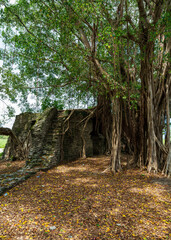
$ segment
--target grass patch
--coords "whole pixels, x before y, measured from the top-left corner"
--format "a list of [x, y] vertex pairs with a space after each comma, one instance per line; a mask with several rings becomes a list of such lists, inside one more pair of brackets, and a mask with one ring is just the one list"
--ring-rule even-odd
[[6, 142], [7, 144], [8, 136], [4, 136], [0, 135], [0, 148], [5, 148]]

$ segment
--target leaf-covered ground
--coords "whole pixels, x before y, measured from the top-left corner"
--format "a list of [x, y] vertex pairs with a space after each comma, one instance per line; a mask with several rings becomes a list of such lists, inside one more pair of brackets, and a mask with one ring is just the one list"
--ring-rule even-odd
[[78, 160], [74, 162], [59, 166], [46, 172], [40, 172], [23, 183], [19, 185], [0, 197], [0, 239], [23, 240], [29, 239], [42, 240], [46, 239], [57, 240], [70, 239], [77, 240], [94, 240], [121, 239], [125, 240], [130, 239], [171, 239], [171, 202], [170, 181], [162, 178], [156, 175], [148, 175], [146, 172], [135, 169], [124, 170], [114, 176], [108, 169], [109, 163], [109, 157], [89, 158], [85, 160]]
[[3, 161], [1, 162], [0, 160], [0, 175], [3, 174], [9, 174], [14, 172], [18, 170], [23, 167], [24, 167], [25, 163], [25, 161], [17, 161], [11, 162], [7, 161]]

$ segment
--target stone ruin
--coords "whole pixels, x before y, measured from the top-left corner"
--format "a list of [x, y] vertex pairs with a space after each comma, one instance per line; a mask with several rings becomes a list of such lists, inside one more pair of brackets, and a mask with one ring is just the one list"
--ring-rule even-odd
[[[38, 166], [44, 168], [49, 168], [56, 166], [60, 163], [64, 161], [70, 161], [74, 160], [83, 156], [83, 152], [88, 157], [95, 155], [100, 155], [105, 153], [105, 139], [102, 134], [96, 133], [95, 128], [95, 117], [89, 118], [91, 110], [58, 110], [54, 108], [50, 108], [41, 113], [23, 113], [17, 116], [14, 124], [12, 129], [15, 134], [21, 142], [24, 153], [24, 160], [26, 160], [26, 166], [29, 166], [31, 168]], [[3, 155], [3, 159], [7, 159], [13, 161], [17, 159], [16, 151], [12, 147], [12, 143], [10, 137], [4, 151]], [[85, 149], [83, 149], [84, 143], [85, 145]]]

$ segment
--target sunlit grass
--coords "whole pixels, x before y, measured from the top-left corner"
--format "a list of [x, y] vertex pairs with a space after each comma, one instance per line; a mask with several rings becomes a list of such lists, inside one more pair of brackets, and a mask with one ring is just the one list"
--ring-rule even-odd
[[0, 148], [5, 148], [6, 142], [7, 144], [8, 136], [4, 136], [0, 135]]

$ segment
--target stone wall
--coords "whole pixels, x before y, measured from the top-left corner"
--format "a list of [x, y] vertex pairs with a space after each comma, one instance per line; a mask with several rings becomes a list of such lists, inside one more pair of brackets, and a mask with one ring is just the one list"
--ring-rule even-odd
[[27, 141], [28, 141], [29, 148], [28, 149], [28, 157], [27, 164], [31, 163], [33, 165], [38, 165], [42, 163], [43, 161], [42, 157], [44, 156], [44, 152], [43, 154], [44, 149], [46, 146], [46, 139], [52, 125], [53, 120], [57, 115], [57, 111], [55, 108], [52, 108], [48, 109], [41, 114], [38, 114], [35, 121], [30, 130], [30, 135]]
[[[91, 118], [87, 123], [85, 129], [84, 128], [87, 117], [89, 116], [90, 110], [74, 110], [58, 111], [54, 108], [50, 108], [40, 114], [28, 113], [24, 113], [17, 116], [12, 130], [20, 140], [23, 144], [23, 148], [25, 149], [26, 157], [26, 165], [31, 167], [40, 166], [47, 168], [57, 165], [61, 160], [68, 161], [76, 159], [82, 156], [83, 137], [85, 141], [86, 145], [86, 157], [91, 156], [94, 154], [103, 154], [105, 151], [105, 141], [103, 136], [95, 135], [97, 136], [93, 136], [94, 122]], [[10, 138], [4, 152], [4, 158], [12, 160], [14, 154], [10, 148]]]

